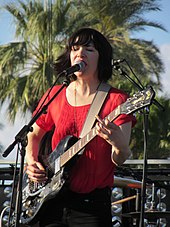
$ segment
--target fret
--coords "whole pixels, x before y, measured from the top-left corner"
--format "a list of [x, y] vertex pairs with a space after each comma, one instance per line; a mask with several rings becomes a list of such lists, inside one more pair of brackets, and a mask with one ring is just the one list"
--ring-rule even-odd
[[95, 135], [96, 137], [96, 127], [94, 127], [91, 132], [93, 139]]
[[84, 137], [80, 140], [82, 140], [82, 144], [85, 144], [86, 142], [86, 137]]
[[80, 142], [80, 141], [78, 140], [73, 146], [75, 145], [75, 151], [77, 154], [78, 149], [79, 151], [80, 145], [79, 146]]
[[87, 141], [91, 140], [90, 139], [90, 133], [88, 133], [86, 137], [87, 137]]
[[68, 152], [69, 158], [73, 157], [72, 156], [72, 149], [69, 149]]
[[111, 121], [115, 120], [115, 118], [119, 116], [121, 113], [121, 109], [119, 105], [118, 107], [107, 116], [108, 120]]
[[76, 150], [74, 146], [72, 148], [72, 154], [74, 155]]
[[82, 147], [83, 145], [83, 140], [80, 139], [78, 142], [78, 147]]

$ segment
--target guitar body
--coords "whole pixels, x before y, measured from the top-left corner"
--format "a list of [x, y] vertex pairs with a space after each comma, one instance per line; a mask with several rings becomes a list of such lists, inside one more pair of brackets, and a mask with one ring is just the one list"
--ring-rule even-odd
[[49, 156], [46, 162], [46, 160], [45, 159], [43, 164], [46, 166], [48, 163], [48, 173], [47, 173], [49, 178], [47, 182], [45, 184], [41, 184], [33, 182], [29, 180], [27, 174], [24, 174], [23, 179], [22, 205], [21, 222], [23, 224], [34, 224], [38, 221], [41, 216], [43, 212], [46, 201], [50, 200], [57, 196], [58, 193], [62, 191], [62, 188], [67, 187], [67, 185], [69, 177], [69, 172], [78, 157], [79, 156], [74, 156], [70, 161], [66, 163], [66, 165], [58, 170], [55, 169], [55, 164], [57, 159], [60, 159], [60, 156], [71, 146], [79, 139], [73, 136], [67, 136], [60, 142], [56, 148]]

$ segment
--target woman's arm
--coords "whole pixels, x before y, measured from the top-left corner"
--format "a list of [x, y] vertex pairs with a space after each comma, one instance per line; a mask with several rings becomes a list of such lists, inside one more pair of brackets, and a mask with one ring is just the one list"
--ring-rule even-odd
[[28, 133], [28, 144], [26, 148], [26, 155], [27, 169], [26, 171], [30, 179], [36, 182], [42, 182], [46, 181], [46, 174], [45, 170], [43, 166], [39, 161], [38, 159], [39, 147], [40, 142], [45, 133], [45, 131], [39, 127], [35, 122], [33, 125], [33, 132]]
[[[130, 122], [124, 124], [119, 126], [119, 127], [121, 131], [120, 133], [119, 136], [120, 141], [118, 141], [117, 147], [115, 142], [113, 145], [112, 148], [112, 160], [116, 165], [120, 165], [124, 163], [128, 158], [131, 154], [131, 149], [130, 151], [129, 145], [131, 133], [131, 127], [132, 123]], [[123, 134], [124, 135], [120, 135], [121, 134]]]

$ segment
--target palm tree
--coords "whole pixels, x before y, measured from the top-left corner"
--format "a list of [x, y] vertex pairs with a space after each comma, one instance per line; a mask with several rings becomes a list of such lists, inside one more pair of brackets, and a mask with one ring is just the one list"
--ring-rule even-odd
[[[82, 26], [89, 26], [99, 30], [107, 37], [113, 46], [114, 54], [113, 59], [125, 59], [129, 62], [135, 73], [145, 86], [148, 83], [156, 88], [161, 89], [161, 84], [159, 76], [163, 69], [163, 65], [159, 55], [159, 50], [153, 42], [134, 38], [135, 33], [145, 29], [147, 27], [152, 27], [165, 30], [163, 26], [158, 23], [146, 20], [143, 15], [148, 12], [161, 10], [157, 0], [124, 0], [120, 1], [116, 0], [59, 0], [53, 1], [53, 4], [48, 1], [43, 2], [49, 3], [44, 5], [42, 0], [29, 0], [25, 1], [19, 0], [1, 6], [13, 16], [16, 29], [16, 37], [18, 41], [10, 43], [0, 46], [0, 106], [7, 100], [9, 104], [8, 108], [10, 119], [14, 121], [17, 112], [19, 111], [24, 114], [28, 111], [32, 111], [37, 102], [47, 88], [49, 88], [56, 79], [52, 73], [51, 64], [61, 51], [65, 44], [65, 41], [70, 34]], [[139, 127], [135, 127], [131, 146], [138, 158], [141, 153], [143, 146], [140, 121], [140, 116], [138, 123]], [[161, 137], [157, 137], [157, 148], [168, 150], [169, 144], [166, 138], [169, 138], [169, 132], [166, 128], [167, 123], [165, 119], [170, 119], [166, 116], [161, 127]], [[113, 71], [114, 76], [110, 83], [114, 83], [114, 86], [119, 87], [134, 93], [134, 86], [121, 77], [118, 71]], [[154, 139], [155, 134], [154, 121], [157, 113], [155, 109], [151, 115], [151, 128], [150, 133], [153, 139], [149, 147], [154, 152], [152, 148], [156, 149]], [[133, 76], [126, 64], [122, 66], [130, 76]]]
[[[3, 5], [4, 9], [8, 11], [15, 19], [16, 31], [16, 36], [19, 40], [19, 41], [0, 46], [0, 75], [2, 83], [0, 85], [0, 95], [1, 105], [7, 98], [9, 104], [8, 108], [10, 117], [13, 121], [18, 110], [25, 114], [27, 110], [32, 110], [33, 107], [42, 95], [52, 83], [55, 79], [52, 75], [52, 71], [51, 64], [53, 59], [60, 50], [61, 43], [64, 38], [63, 34], [65, 33], [66, 16], [70, 6], [70, 1], [57, 1], [53, 6], [54, 13], [52, 19], [52, 13], [51, 9], [45, 7], [41, 1], [29, 1], [26, 3], [19, 0], [14, 3]], [[53, 19], [53, 25], [51, 23]], [[57, 42], [53, 42], [57, 40]]]
[[[170, 118], [169, 114], [170, 110], [170, 101], [168, 97], [160, 97], [162, 98], [158, 98], [159, 103], [160, 103], [164, 106], [165, 110], [165, 111], [160, 110], [162, 109], [157, 108], [157, 106], [153, 105], [149, 112], [149, 121], [148, 140], [148, 144], [147, 148], [148, 158], [169, 158], [170, 156]], [[133, 151], [133, 157], [134, 159], [139, 158], [143, 158], [143, 138], [143, 131], [141, 130], [142, 126], [142, 120], [143, 116], [142, 115], [138, 115], [138, 124], [134, 127], [132, 135], [131, 147]]]
[[[126, 0], [121, 1], [113, 0], [91, 0], [93, 1], [85, 0], [79, 0], [79, 6], [80, 10], [84, 11], [86, 21], [93, 21], [92, 26], [102, 32], [109, 40], [112, 44], [114, 52], [113, 58], [118, 59], [125, 59], [129, 62], [135, 73], [143, 83], [145, 85], [149, 83], [155, 87], [161, 89], [161, 85], [159, 77], [160, 73], [164, 70], [162, 61], [159, 56], [159, 50], [153, 42], [134, 38], [135, 33], [145, 30], [148, 27], [152, 27], [166, 31], [166, 29], [160, 24], [156, 22], [150, 21], [144, 18], [144, 14], [151, 11], [156, 11], [160, 10], [159, 6], [156, 0], [144, 0], [140, 1]], [[129, 84], [127, 88], [127, 81], [119, 77], [117, 71], [113, 71], [116, 76], [113, 79], [114, 85], [118, 86], [122, 88], [130, 90], [134, 92], [134, 87]], [[126, 72], [132, 75], [131, 71], [125, 66], [127, 71]]]
[[[8, 109], [11, 119], [15, 119], [16, 114], [19, 109], [25, 114], [27, 110], [31, 110], [47, 88], [50, 86], [55, 79], [52, 74], [51, 63], [62, 50], [68, 35], [78, 28], [84, 26], [90, 26], [95, 28], [102, 32], [109, 39], [113, 46], [114, 52], [114, 58], [124, 58], [131, 62], [131, 66], [135, 69], [136, 74], [146, 83], [153, 82], [156, 75], [157, 81], [156, 85], [160, 88], [159, 74], [163, 71], [162, 63], [158, 55], [159, 51], [153, 43], [143, 40], [132, 38], [133, 32], [141, 30], [148, 26], [164, 29], [160, 24], [147, 21], [142, 18], [144, 12], [160, 10], [155, 0], [145, 1], [146, 0], [139, 1], [125, 0], [121, 1], [113, 0], [78, 0], [74, 1], [64, 0], [58, 0], [51, 4], [49, 8], [44, 6], [41, 0], [34, 1], [28, 0], [27, 3], [18, 0], [13, 3], [4, 5], [3, 8], [9, 12], [15, 19], [16, 31], [16, 37], [19, 38], [19, 42], [10, 43], [4, 46], [0, 46], [0, 75], [2, 83], [0, 85], [0, 95], [1, 105], [7, 98], [9, 103]], [[119, 77], [114, 77], [112, 83], [117, 86], [127, 88], [127, 83]], [[128, 85], [128, 90], [134, 90], [133, 85]], [[113, 74], [118, 74], [116, 70]]]

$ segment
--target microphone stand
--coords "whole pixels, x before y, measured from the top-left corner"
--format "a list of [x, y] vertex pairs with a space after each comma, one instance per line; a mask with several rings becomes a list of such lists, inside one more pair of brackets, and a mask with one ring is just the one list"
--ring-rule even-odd
[[[146, 191], [146, 187], [147, 169], [147, 164], [148, 166], [147, 159], [147, 151], [148, 133], [148, 124], [149, 108], [147, 107], [145, 107], [143, 113], [143, 121], [144, 139], [144, 150], [143, 171], [143, 175], [141, 191], [141, 207], [140, 216], [139, 227], [143, 227], [144, 225], [144, 221], [145, 215], [144, 210]], [[121, 75], [125, 77], [140, 91], [141, 91], [144, 89], [143, 85], [142, 85], [138, 79], [138, 81], [140, 84], [140, 85], [133, 80], [127, 73], [120, 68], [119, 63], [113, 63], [113, 68], [119, 72], [120, 74]], [[152, 103], [154, 104], [163, 111], [165, 110], [164, 108], [157, 100], [153, 99]]]
[[[3, 153], [2, 155], [3, 157], [7, 157], [14, 148], [16, 144], [20, 143], [21, 145], [21, 150], [20, 154], [21, 158], [20, 165], [19, 177], [17, 187], [16, 198], [16, 202], [14, 215], [15, 221], [15, 227], [19, 227], [20, 213], [21, 215], [22, 205], [22, 183], [24, 167], [24, 161], [26, 152], [27, 140], [27, 135], [28, 133], [33, 131], [33, 130], [32, 126], [41, 115], [46, 113], [48, 107], [51, 103], [57, 96], [62, 90], [65, 87], [69, 85], [70, 81], [70, 77], [71, 77], [73, 72], [72, 71], [70, 76], [70, 71], [65, 70], [59, 74], [57, 79], [52, 87], [55, 85], [59, 77], [64, 76], [62, 75], [66, 76], [66, 78], [63, 82], [63, 84], [61, 87], [47, 103], [47, 104], [42, 107], [34, 116], [27, 125], [24, 126], [15, 137], [15, 138], [14, 142], [10, 145], [8, 147]], [[9, 215], [8, 227], [10, 226], [10, 221], [11, 217]], [[11, 215], [12, 213], [10, 210], [9, 214]], [[12, 193], [12, 199], [14, 195]]]

